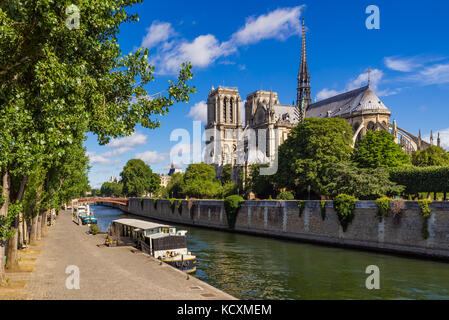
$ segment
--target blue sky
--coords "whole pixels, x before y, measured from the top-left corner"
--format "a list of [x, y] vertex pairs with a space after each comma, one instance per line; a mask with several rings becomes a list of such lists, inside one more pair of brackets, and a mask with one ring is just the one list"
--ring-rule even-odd
[[[86, 145], [92, 168], [90, 174], [91, 187], [98, 187], [112, 175], [118, 176], [128, 159], [141, 158], [148, 163], [155, 172], [166, 173], [170, 164], [170, 150], [181, 142], [169, 140], [174, 129], [185, 129], [193, 135], [193, 120], [205, 120], [205, 101], [212, 86], [225, 86], [238, 87], [243, 102], [247, 95], [256, 90], [271, 90], [278, 92], [280, 103], [289, 104], [296, 99], [297, 74], [299, 66], [300, 46], [299, 19], [305, 16], [307, 29], [307, 50], [313, 98], [318, 100], [366, 84], [366, 69], [371, 68], [372, 87], [392, 113], [392, 118], [402, 128], [417, 134], [420, 128], [425, 136], [432, 130], [441, 132], [444, 145], [449, 149], [449, 1], [443, 1], [330, 1], [316, 0], [307, 2], [295, 1], [183, 1], [173, 0], [169, 2], [145, 0], [143, 4], [134, 7], [129, 11], [138, 13], [140, 22], [122, 25], [119, 42], [124, 55], [143, 45], [150, 49], [150, 62], [156, 66], [156, 81], [147, 87], [150, 94], [166, 89], [168, 79], [175, 79], [178, 65], [185, 60], [192, 61], [194, 74], [192, 82], [197, 89], [189, 104], [175, 104], [168, 115], [160, 118], [162, 126], [154, 131], [137, 127], [134, 136], [116, 140], [106, 146], [99, 146], [94, 135], [89, 134]], [[368, 15], [365, 10], [368, 5], [377, 5], [380, 10], [380, 30], [367, 30], [365, 23]]]

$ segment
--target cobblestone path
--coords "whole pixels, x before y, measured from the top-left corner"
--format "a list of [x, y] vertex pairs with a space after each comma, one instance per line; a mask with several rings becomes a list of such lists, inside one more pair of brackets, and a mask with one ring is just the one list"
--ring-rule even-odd
[[[233, 297], [197, 279], [167, 265], [130, 247], [118, 247], [112, 248], [96, 246], [104, 243], [105, 235], [87, 235], [88, 226], [79, 226], [71, 221], [71, 212], [63, 212], [58, 218], [55, 226], [50, 227], [47, 235], [38, 247], [29, 248], [28, 253], [21, 253], [21, 256], [34, 266], [32, 272], [22, 273], [22, 279], [16, 274], [13, 280], [18, 289], [11, 288], [11, 297], [26, 299], [79, 299], [83, 300], [122, 299], [169, 300], [233, 299]], [[67, 266], [78, 266], [80, 274], [80, 289], [66, 289], [66, 279], [71, 275], [66, 273]], [[0, 294], [0, 299], [7, 297]]]

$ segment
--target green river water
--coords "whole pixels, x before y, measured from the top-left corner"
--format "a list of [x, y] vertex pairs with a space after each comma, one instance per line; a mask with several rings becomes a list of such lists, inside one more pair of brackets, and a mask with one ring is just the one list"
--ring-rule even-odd
[[[179, 230], [188, 230], [188, 249], [198, 257], [196, 277], [240, 299], [284, 299], [449, 299], [449, 263], [436, 262], [368, 252], [315, 245], [216, 231], [195, 227], [177, 226]], [[92, 206], [93, 214], [98, 218], [101, 231], [105, 231], [111, 221], [124, 216], [122, 212], [116, 209], [98, 206]], [[368, 290], [364, 284], [369, 275], [364, 272], [369, 265], [377, 265], [380, 270], [380, 290]]]

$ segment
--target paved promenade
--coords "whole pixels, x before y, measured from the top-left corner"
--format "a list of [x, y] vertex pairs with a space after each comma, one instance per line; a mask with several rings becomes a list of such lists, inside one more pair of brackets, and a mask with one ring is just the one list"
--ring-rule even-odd
[[[34, 270], [22, 279], [24, 285], [21, 294], [23, 299], [80, 299], [84, 300], [119, 299], [172, 300], [234, 299], [233, 297], [199, 280], [165, 264], [161, 265], [159, 261], [130, 247], [120, 247], [110, 248], [96, 246], [104, 243], [105, 235], [92, 236], [87, 234], [88, 226], [79, 226], [72, 222], [70, 212], [60, 214], [56, 222], [38, 248], [31, 248], [27, 254], [26, 259], [33, 262]], [[67, 266], [77, 266], [80, 271], [80, 289], [66, 289], [66, 280], [69, 275], [65, 273]]]

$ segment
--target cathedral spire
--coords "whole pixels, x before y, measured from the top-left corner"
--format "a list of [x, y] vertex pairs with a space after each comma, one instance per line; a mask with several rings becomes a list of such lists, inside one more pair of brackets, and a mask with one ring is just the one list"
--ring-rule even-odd
[[438, 147], [442, 147], [441, 146], [440, 131], [439, 133], [438, 131], [437, 145]]
[[307, 108], [311, 103], [310, 77], [307, 62], [306, 46], [305, 27], [304, 17], [302, 23], [302, 42], [301, 59], [299, 71], [298, 76], [298, 80], [297, 97], [296, 106], [299, 111], [300, 117], [301, 122], [305, 117], [305, 113]]

